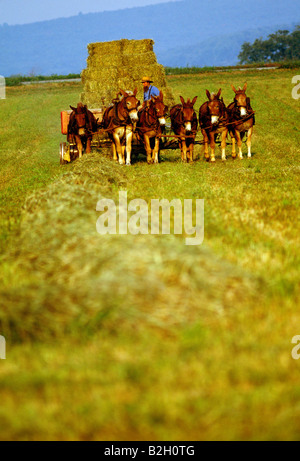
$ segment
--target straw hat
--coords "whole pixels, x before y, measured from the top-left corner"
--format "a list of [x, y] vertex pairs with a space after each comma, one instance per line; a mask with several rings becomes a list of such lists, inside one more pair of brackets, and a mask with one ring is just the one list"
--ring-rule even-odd
[[147, 76], [145, 76], [144, 78], [143, 76], [141, 83], [147, 82], [152, 83], [154, 82]]

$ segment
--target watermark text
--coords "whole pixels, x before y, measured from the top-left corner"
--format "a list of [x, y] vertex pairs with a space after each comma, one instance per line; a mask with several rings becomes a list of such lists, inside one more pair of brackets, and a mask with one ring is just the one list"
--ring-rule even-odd
[[6, 341], [4, 337], [0, 335], [0, 360], [5, 360], [6, 358]]
[[179, 199], [174, 199], [170, 201], [166, 199], [151, 199], [151, 203], [148, 205], [147, 201], [142, 199], [134, 199], [128, 202], [127, 195], [127, 191], [119, 191], [119, 203], [117, 204], [111, 199], [104, 198], [98, 201], [96, 210], [102, 212], [96, 223], [97, 232], [102, 235], [109, 234], [131, 235], [144, 234], [159, 235], [157, 234], [170, 235], [173, 227], [174, 234], [186, 236], [185, 241], [185, 245], [198, 245], [202, 244], [204, 237], [204, 199], [184, 199], [183, 201]]
[[298, 100], [300, 97], [300, 75], [297, 75], [292, 78], [292, 84], [294, 84], [295, 85], [292, 90], [292, 98], [296, 100]]
[[296, 344], [296, 345], [292, 350], [291, 354], [293, 359], [296, 360], [300, 359], [300, 335], [297, 335], [293, 337], [291, 342], [293, 343], [291, 344]]
[[0, 75], [0, 99], [6, 99], [6, 84], [5, 79], [4, 77]]

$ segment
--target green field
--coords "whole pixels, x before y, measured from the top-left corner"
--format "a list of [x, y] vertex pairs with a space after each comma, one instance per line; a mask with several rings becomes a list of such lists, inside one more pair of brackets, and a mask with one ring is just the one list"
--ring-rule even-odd
[[[300, 333], [300, 286], [299, 215], [300, 193], [299, 127], [300, 101], [292, 98], [292, 77], [300, 73], [300, 69], [211, 72], [192, 75], [169, 75], [167, 79], [177, 99], [197, 96], [196, 109], [206, 100], [205, 90], [216, 91], [221, 88], [226, 105], [234, 99], [230, 84], [236, 87], [248, 82], [247, 92], [256, 115], [251, 159], [233, 160], [227, 145], [227, 162], [222, 162], [219, 148], [215, 164], [204, 162], [202, 145], [197, 145], [194, 165], [182, 164], [179, 150], [163, 151], [159, 165], [148, 165], [144, 155], [139, 155], [130, 168], [114, 164], [108, 151], [96, 151], [68, 165], [59, 166], [59, 143], [66, 140], [60, 132], [60, 111], [78, 103], [82, 88], [79, 82], [7, 87], [7, 100], [0, 100], [0, 246], [2, 254], [0, 261], [0, 334], [6, 338], [6, 360], [0, 360], [0, 440], [143, 440], [156, 441], [223, 440], [300, 440], [300, 361], [292, 359], [292, 338]], [[95, 206], [102, 197], [117, 201], [120, 190], [128, 192], [128, 199], [201, 199], [205, 200], [205, 228], [203, 245], [185, 246], [185, 235], [101, 235], [96, 232], [96, 222], [100, 215]]]

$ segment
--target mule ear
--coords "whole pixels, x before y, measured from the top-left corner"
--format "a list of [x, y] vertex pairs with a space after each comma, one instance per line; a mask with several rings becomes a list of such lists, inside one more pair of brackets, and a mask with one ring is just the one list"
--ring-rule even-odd
[[163, 93], [164, 92], [160, 91], [159, 96], [162, 101], [163, 99]]
[[70, 105], [70, 108], [74, 111], [76, 111], [76, 108]]
[[243, 87], [243, 90], [241, 91], [245, 92], [247, 88], [247, 83], [246, 81]]
[[127, 94], [124, 90], [120, 89], [120, 93], [125, 97], [127, 97]]
[[209, 91], [210, 90], [206, 90], [206, 94], [209, 100], [211, 100], [211, 95]]
[[218, 98], [218, 100], [221, 94], [221, 88], [220, 88], [216, 96]]
[[198, 97], [199, 96], [195, 96], [192, 101], [192, 105], [194, 105]]
[[180, 96], [181, 103], [184, 104], [185, 103], [183, 98], [184, 97]]
[[136, 96], [138, 90], [137, 87], [134, 89], [133, 95]]
[[231, 85], [232, 90], [236, 93], [237, 93], [237, 91], [233, 85]]

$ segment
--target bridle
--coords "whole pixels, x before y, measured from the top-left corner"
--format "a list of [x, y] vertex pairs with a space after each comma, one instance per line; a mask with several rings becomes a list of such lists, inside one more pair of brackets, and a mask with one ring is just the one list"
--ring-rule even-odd
[[183, 126], [187, 123], [191, 123], [192, 124], [194, 117], [194, 110], [192, 113], [191, 118], [185, 118], [184, 115], [184, 107], [181, 105], [179, 105], [177, 111], [176, 110], [175, 120], [178, 125]]
[[239, 116], [243, 118], [247, 116], [248, 114], [247, 97], [246, 100], [246, 105], [238, 102], [238, 96], [242, 94], [244, 94], [246, 98], [246, 95], [241, 91], [237, 92], [234, 99], [234, 103], [236, 111], [241, 111], [241, 109], [245, 109], [245, 114], [242, 116], [239, 112]]
[[[84, 113], [79, 113], [81, 114], [75, 113], [75, 117], [77, 125], [77, 128], [80, 129], [86, 128], [86, 114]], [[83, 119], [83, 125], [80, 125], [78, 118], [80, 115], [80, 119]]]
[[[159, 119], [162, 118], [166, 117], [167, 113], [167, 106], [163, 104], [164, 108], [163, 113], [162, 115], [158, 115], [158, 112], [156, 108], [155, 104], [156, 103], [151, 101], [150, 105], [145, 107], [143, 110], [144, 110], [148, 117], [148, 120], [146, 120], [146, 124], [149, 126], [153, 126], [154, 124], [149, 121], [149, 118], [151, 121], [151, 118], [156, 125], [159, 123]], [[152, 108], [152, 112], [151, 110]]]
[[[139, 101], [133, 96], [129, 95], [125, 97], [115, 105], [115, 118], [117, 122], [125, 122], [125, 124], [129, 124], [133, 123], [133, 122], [130, 116], [130, 113], [138, 110]], [[135, 106], [129, 109], [126, 105], [126, 100], [129, 98], [135, 98], [136, 102]], [[119, 106], [125, 110], [126, 114], [122, 113], [121, 114], [123, 117], [123, 119], [120, 118], [118, 108]]]

